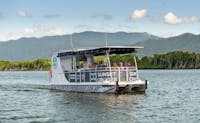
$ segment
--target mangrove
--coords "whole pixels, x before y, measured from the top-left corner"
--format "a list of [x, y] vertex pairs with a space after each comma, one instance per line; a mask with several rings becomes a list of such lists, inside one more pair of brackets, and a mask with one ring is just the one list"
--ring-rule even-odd
[[[185, 52], [179, 51], [175, 51], [171, 52], [162, 54], [156, 54], [152, 56], [146, 56], [141, 58], [137, 57], [136, 57], [139, 69], [200, 69], [200, 54], [196, 53]], [[19, 62], [1, 61], [0, 62], [0, 70], [3, 71], [28, 71], [45, 70], [45, 71], [50, 69], [51, 63], [51, 61], [46, 59], [38, 59], [34, 60], [24, 61]], [[128, 55], [118, 55], [110, 56], [111, 65], [114, 62], [119, 63], [125, 61], [132, 61], [134, 60], [132, 55], [130, 54], [126, 54]], [[104, 58], [102, 57], [96, 57], [95, 60], [97, 62], [104, 60]], [[132, 64], [134, 63], [133, 61]]]

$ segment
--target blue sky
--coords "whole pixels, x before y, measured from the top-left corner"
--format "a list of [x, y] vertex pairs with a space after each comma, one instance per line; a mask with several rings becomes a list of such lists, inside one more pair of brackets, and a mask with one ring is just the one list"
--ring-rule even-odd
[[200, 1], [198, 0], [1, 0], [0, 9], [0, 41], [4, 41], [12, 39], [17, 39], [23, 37], [39, 37], [49, 35], [60, 35], [67, 34], [89, 30], [92, 31], [100, 31], [115, 32], [119, 31], [134, 32], [147, 32], [156, 35], [164, 37], [174, 36], [175, 35], [188, 32], [198, 34], [200, 33], [200, 7], [199, 9]]

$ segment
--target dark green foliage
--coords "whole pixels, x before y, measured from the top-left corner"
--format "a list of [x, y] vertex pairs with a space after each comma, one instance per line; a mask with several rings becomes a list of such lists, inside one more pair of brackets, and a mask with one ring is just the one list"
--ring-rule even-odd
[[31, 61], [15, 62], [6, 62], [4, 61], [0, 62], [0, 70], [9, 71], [22, 70], [20, 71], [35, 70], [49, 70], [51, 64], [49, 60], [42, 59], [38, 59], [36, 60]]
[[146, 57], [146, 56], [139, 60], [138, 63], [139, 68], [147, 69], [152, 68], [156, 69], [155, 68], [162, 69], [160, 68], [169, 69], [195, 69], [200, 68], [200, 54], [191, 53], [187, 52], [177, 51], [173, 51], [175, 52], [171, 52], [164, 54], [157, 54], [152, 57]]
[[[171, 52], [164, 54], [155, 54], [153, 57], [145, 56], [139, 60], [137, 56], [137, 58], [138, 68], [141, 69], [199, 69], [200, 67], [200, 54], [191, 53], [187, 52], [177, 51], [173, 51], [175, 52]], [[132, 65], [133, 63], [133, 56], [129, 55], [114, 55], [116, 56], [111, 56], [110, 61], [111, 59], [111, 65], [113, 62], [117, 62], [118, 63], [124, 61], [132, 61]]]
[[[136, 57], [139, 69], [200, 69], [200, 54], [191, 53], [187, 52], [177, 51], [173, 51], [175, 52], [171, 52], [164, 54], [156, 54], [153, 56], [152, 57], [146, 56], [140, 59], [137, 57]], [[25, 71], [26, 70], [49, 70], [51, 63], [49, 60], [41, 59], [36, 59], [38, 60], [19, 62], [13, 62], [1, 61], [0, 64], [0, 70], [10, 71], [19, 70]], [[134, 59], [132, 55], [130, 54], [126, 55], [118, 55], [112, 56], [110, 57], [111, 65], [114, 61], [115, 62], [117, 63], [127, 61], [125, 62], [131, 61], [133, 66], [134, 64]], [[95, 60], [99, 61], [103, 59], [100, 57]]]
[[119, 55], [111, 56], [110, 59], [111, 65], [113, 62], [120, 63], [118, 62], [131, 61], [133, 65], [134, 62], [134, 59], [132, 55], [130, 54], [128, 55]]

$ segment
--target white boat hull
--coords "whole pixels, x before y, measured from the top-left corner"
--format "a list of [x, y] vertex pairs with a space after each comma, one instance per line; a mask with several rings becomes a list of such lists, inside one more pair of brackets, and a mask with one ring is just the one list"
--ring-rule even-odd
[[139, 80], [139, 82], [130, 83], [124, 82], [109, 84], [77, 84], [52, 84], [50, 85], [50, 89], [55, 90], [59, 90], [73, 92], [87, 92], [104, 93], [124, 93], [141, 92], [145, 92], [145, 91], [147, 88], [147, 83], [148, 82]]

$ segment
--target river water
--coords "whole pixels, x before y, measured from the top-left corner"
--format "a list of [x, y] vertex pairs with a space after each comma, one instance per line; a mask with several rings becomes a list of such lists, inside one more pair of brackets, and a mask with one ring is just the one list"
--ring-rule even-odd
[[121, 95], [107, 94], [83, 93], [74, 93], [55, 91], [48, 90], [48, 72], [0, 72], [0, 123], [57, 123], [98, 123], [158, 123], [162, 122], [171, 123], [175, 122], [184, 123], [200, 123], [200, 70], [141, 70], [140, 73], [141, 78], [144, 78], [150, 81], [146, 94], [125, 94]]

